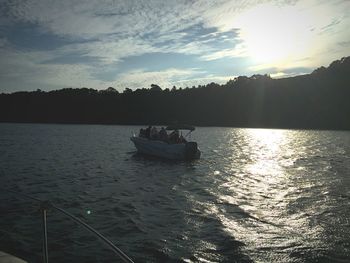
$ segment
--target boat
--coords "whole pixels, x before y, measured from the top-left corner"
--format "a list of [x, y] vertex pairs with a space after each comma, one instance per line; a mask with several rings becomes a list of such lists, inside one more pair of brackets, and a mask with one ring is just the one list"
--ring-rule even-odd
[[0, 251], [0, 262], [3, 263], [26, 263], [28, 262], [21, 259], [10, 254], [6, 253], [2, 251]]
[[191, 160], [200, 158], [201, 153], [198, 147], [197, 142], [191, 141], [187, 141], [191, 132], [195, 130], [195, 127], [187, 125], [174, 125], [166, 127], [166, 130], [171, 131], [176, 133], [180, 130], [187, 130], [189, 131], [185, 137], [180, 136], [180, 140], [173, 142], [170, 140], [162, 140], [155, 138], [151, 138], [148, 136], [146, 136], [141, 133], [137, 136], [135, 134], [130, 138], [139, 153], [152, 156], [163, 158], [171, 160]]
[[[23, 193], [8, 189], [0, 189], [2, 191], [14, 194], [18, 197], [29, 199], [33, 201], [38, 202], [40, 207], [37, 211], [41, 213], [42, 219], [43, 234], [42, 237], [43, 244], [42, 249], [43, 263], [49, 263], [48, 249], [48, 245], [47, 216], [49, 211], [55, 210], [59, 212], [76, 223], [77, 223], [93, 234], [101, 240], [104, 245], [116, 254], [123, 262], [128, 263], [133, 263], [135, 262], [118, 247], [111, 241], [91, 226], [86, 223], [82, 220], [63, 209], [57, 206], [51, 202], [47, 200], [42, 200]], [[15, 256], [2, 251], [0, 251], [0, 263], [27, 263], [27, 262]]]

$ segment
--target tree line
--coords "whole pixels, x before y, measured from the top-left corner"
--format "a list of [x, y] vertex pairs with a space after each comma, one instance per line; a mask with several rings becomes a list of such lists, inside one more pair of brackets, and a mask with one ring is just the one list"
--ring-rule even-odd
[[320, 67], [310, 74], [280, 79], [273, 79], [267, 75], [240, 76], [221, 85], [214, 83], [188, 88], [161, 89], [157, 84], [152, 84], [150, 89], [142, 88], [134, 90], [127, 88], [121, 93], [112, 87], [102, 90], [83, 88], [76, 89], [68, 88], [46, 92], [40, 90], [29, 92], [16, 92], [9, 94], [0, 94], [0, 122], [69, 123], [100, 124], [135, 124], [148, 125], [167, 124], [176, 122], [202, 126], [219, 126], [242, 127], [319, 129], [350, 129], [350, 57], [345, 57], [330, 64], [328, 68]]

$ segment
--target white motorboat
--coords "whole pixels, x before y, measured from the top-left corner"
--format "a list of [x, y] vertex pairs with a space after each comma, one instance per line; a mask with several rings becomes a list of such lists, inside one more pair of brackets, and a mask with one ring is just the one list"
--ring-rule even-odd
[[[189, 160], [196, 159], [200, 158], [201, 153], [196, 142], [190, 141], [190, 142], [185, 140], [181, 142], [173, 143], [167, 141], [156, 139], [152, 139], [145, 136], [137, 136], [135, 135], [130, 138], [135, 145], [139, 153], [145, 154], [168, 159], [173, 160]], [[189, 126], [181, 125], [183, 126], [176, 125], [178, 126], [168, 126], [165, 130], [189, 130], [189, 134], [195, 129], [193, 126]]]

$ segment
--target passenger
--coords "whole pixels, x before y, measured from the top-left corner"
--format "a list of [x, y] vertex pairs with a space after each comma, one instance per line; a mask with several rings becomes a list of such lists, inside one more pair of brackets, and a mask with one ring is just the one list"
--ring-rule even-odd
[[170, 143], [179, 143], [179, 134], [178, 130], [174, 130], [169, 136], [169, 139]]
[[159, 139], [163, 141], [167, 141], [168, 139], [168, 135], [164, 127], [163, 126], [159, 132]]
[[155, 140], [158, 139], [158, 131], [156, 127], [152, 127], [150, 134], [150, 138]]
[[145, 136], [146, 138], [150, 138], [151, 130], [152, 126], [148, 126], [145, 130]]
[[139, 132], [139, 137], [146, 137], [146, 130], [142, 128], [141, 128]]

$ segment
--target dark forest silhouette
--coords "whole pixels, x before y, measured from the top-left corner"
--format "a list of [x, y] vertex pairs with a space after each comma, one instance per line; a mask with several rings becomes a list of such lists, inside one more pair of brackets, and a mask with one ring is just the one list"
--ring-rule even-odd
[[38, 90], [31, 92], [17, 92], [10, 94], [0, 94], [0, 122], [72, 123], [111, 124], [164, 124], [178, 122], [202, 126], [222, 126], [245, 127], [324, 129], [350, 129], [350, 56], [331, 63], [328, 68], [320, 67], [310, 74], [280, 79], [273, 79], [266, 75], [240, 76], [222, 85], [212, 83], [202, 86], [180, 89], [175, 88], [162, 90], [157, 84], [152, 84], [150, 90], [145, 88], [134, 90], [127, 88], [121, 93], [111, 87], [100, 91], [86, 88], [74, 89], [70, 88], [46, 92]]

